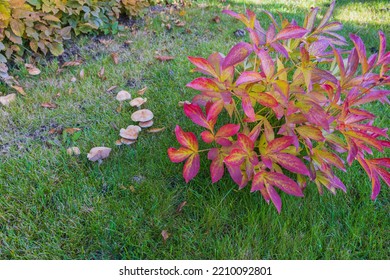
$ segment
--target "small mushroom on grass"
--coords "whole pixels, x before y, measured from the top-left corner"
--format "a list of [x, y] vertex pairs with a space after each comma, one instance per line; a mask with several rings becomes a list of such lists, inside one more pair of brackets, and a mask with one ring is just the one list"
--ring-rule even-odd
[[139, 108], [139, 107], [145, 103], [146, 103], [147, 99], [147, 98], [138, 97], [130, 101], [130, 104], [132, 107], [136, 107], [135, 106]]
[[122, 106], [122, 102], [128, 100], [132, 99], [131, 98], [131, 97], [130, 93], [124, 90], [120, 90], [122, 91], [119, 91], [116, 97], [116, 98], [120, 103], [120, 105], [118, 109], [117, 110], [119, 113], [120, 111]]
[[94, 162], [97, 161], [101, 164], [102, 160], [108, 157], [111, 151], [111, 148], [103, 147], [93, 147], [87, 155], [87, 157], [89, 160]]
[[67, 149], [67, 154], [71, 156], [74, 155], [78, 156], [79, 154], [80, 156], [80, 149], [77, 147], [71, 147]]
[[142, 128], [148, 128], [152, 126], [153, 124], [153, 120], [149, 120], [151, 121], [141, 122], [139, 122], [139, 126]]
[[139, 126], [135, 125], [131, 125], [124, 129], [122, 128], [120, 131], [120, 136], [125, 139], [132, 140], [136, 140], [138, 137], [138, 135], [141, 130], [141, 129]]
[[131, 115], [131, 119], [136, 122], [146, 122], [152, 120], [154, 116], [152, 112], [150, 110], [146, 109], [142, 109], [135, 112]]

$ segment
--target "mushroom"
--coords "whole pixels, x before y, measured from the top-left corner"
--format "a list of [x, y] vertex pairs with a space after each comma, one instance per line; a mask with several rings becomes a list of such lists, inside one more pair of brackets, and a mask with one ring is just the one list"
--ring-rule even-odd
[[95, 147], [90, 150], [91, 151], [87, 154], [87, 158], [91, 161], [99, 161], [99, 165], [102, 161], [102, 160], [108, 157], [111, 151], [111, 148], [103, 147]]
[[120, 91], [119, 91], [116, 97], [117, 100], [121, 102], [123, 102], [123, 101], [131, 99], [131, 96], [129, 92], [122, 90]]
[[145, 122], [149, 121], [153, 119], [153, 114], [150, 110], [146, 109], [142, 109], [135, 112], [131, 115], [131, 119], [136, 122]]
[[[139, 126], [135, 125], [131, 125], [124, 129], [122, 128], [120, 131], [120, 136], [125, 139], [130, 140], [136, 140], [138, 137], [138, 135], [141, 130], [141, 129]], [[123, 141], [122, 142], [123, 144]]]
[[152, 126], [153, 124], [153, 120], [149, 120], [151, 121], [141, 122], [139, 122], [139, 126], [142, 128], [147, 128]]
[[147, 98], [138, 97], [130, 101], [130, 105], [133, 107], [139, 107], [147, 101]]
[[9, 94], [5, 96], [0, 96], [0, 104], [5, 106], [9, 106], [10, 103], [15, 101], [16, 97], [16, 94]]
[[67, 154], [71, 156], [74, 155], [80, 155], [80, 149], [77, 147], [71, 147], [67, 149]]
[[130, 140], [123, 138], [120, 139], [120, 140], [122, 144], [129, 145], [130, 145], [136, 142], [135, 140]]
[[117, 109], [118, 114], [120, 112], [122, 107], [122, 103], [123, 101], [131, 99], [131, 96], [129, 92], [122, 90], [120, 91], [119, 91], [116, 97], [116, 99], [120, 102], [120, 106]]

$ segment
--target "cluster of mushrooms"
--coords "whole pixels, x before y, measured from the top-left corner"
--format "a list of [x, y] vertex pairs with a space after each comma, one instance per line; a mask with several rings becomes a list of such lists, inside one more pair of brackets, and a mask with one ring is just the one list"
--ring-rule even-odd
[[142, 128], [150, 128], [153, 124], [153, 119], [154, 115], [150, 110], [146, 109], [140, 109], [141, 105], [143, 105], [147, 100], [146, 98], [138, 97], [132, 100], [131, 99], [131, 95], [127, 91], [121, 90], [117, 95], [116, 99], [121, 103], [127, 100], [131, 100], [129, 103], [132, 107], [136, 107], [139, 109], [131, 115], [131, 120], [138, 123], [138, 125], [129, 125], [125, 130], [124, 128], [120, 129], [120, 137], [122, 138], [116, 141], [116, 145], [123, 145], [121, 144], [130, 145], [135, 143]]
[[[116, 99], [120, 102], [120, 108], [124, 101], [130, 100], [130, 105], [139, 109], [131, 115], [131, 120], [138, 123], [138, 125], [129, 125], [125, 130], [124, 128], [120, 129], [120, 139], [116, 141], [116, 145], [123, 145], [121, 144], [130, 145], [135, 143], [142, 128], [150, 128], [153, 124], [153, 119], [154, 115], [150, 110], [146, 109], [140, 109], [141, 105], [143, 105], [147, 100], [146, 98], [138, 97], [132, 100], [129, 92], [122, 90], [117, 93]], [[87, 155], [87, 158], [91, 161], [98, 161], [100, 165], [101, 161], [108, 157], [111, 151], [111, 148], [103, 147], [93, 147]], [[68, 152], [68, 153], [77, 154], [74, 150]]]

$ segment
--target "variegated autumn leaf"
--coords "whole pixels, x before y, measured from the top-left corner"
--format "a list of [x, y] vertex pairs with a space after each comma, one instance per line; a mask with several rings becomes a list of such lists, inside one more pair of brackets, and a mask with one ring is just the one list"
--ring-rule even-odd
[[231, 66], [234, 66], [242, 62], [252, 53], [253, 49], [251, 45], [247, 43], [243, 42], [241, 42], [232, 47], [232, 48], [226, 56], [222, 64], [222, 69], [225, 69]]
[[175, 131], [176, 137], [178, 141], [182, 146], [178, 149], [172, 148], [172, 147], [168, 149], [168, 156], [172, 162], [181, 162], [186, 160], [183, 169], [183, 177], [187, 183], [196, 176], [199, 171], [200, 165], [200, 158], [198, 152], [198, 143], [195, 135], [191, 132], [184, 132], [177, 124]]
[[284, 192], [290, 195], [296, 196], [303, 197], [303, 193], [300, 187], [295, 181], [283, 174], [275, 172], [260, 172], [255, 174], [254, 179], [253, 177], [251, 192], [260, 191], [267, 203], [271, 200], [277, 209], [280, 214], [282, 203], [280, 197], [273, 187], [277, 187]]
[[218, 74], [215, 70], [212, 64], [207, 60], [203, 58], [199, 57], [193, 57], [189, 56], [188, 58], [192, 64], [193, 64], [197, 67], [194, 71], [200, 72], [207, 75], [213, 76], [214, 78], [218, 78]]
[[273, 170], [273, 163], [276, 163], [280, 165], [290, 171], [296, 173], [308, 176], [311, 174], [303, 162], [296, 156], [289, 153], [282, 151], [293, 145], [295, 139], [291, 136], [283, 136], [283, 137], [275, 139], [269, 142], [264, 152], [261, 157], [263, 162], [269, 169]]
[[185, 115], [193, 121], [194, 123], [206, 128], [213, 132], [215, 123], [216, 123], [218, 116], [222, 110], [224, 106], [223, 100], [219, 100], [219, 101], [207, 103], [206, 108], [206, 114], [205, 116], [200, 106], [196, 104], [183, 104], [183, 107]]

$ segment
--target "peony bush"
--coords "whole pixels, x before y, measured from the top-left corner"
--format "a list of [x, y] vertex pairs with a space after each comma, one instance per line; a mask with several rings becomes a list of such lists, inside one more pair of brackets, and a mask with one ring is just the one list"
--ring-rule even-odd
[[380, 42], [379, 52], [368, 57], [364, 43], [358, 35], [350, 34], [353, 49], [345, 49], [348, 41], [336, 32], [342, 29], [342, 23], [329, 21], [335, 6], [334, 0], [322, 19], [316, 24], [317, 8], [313, 8], [306, 16], [302, 27], [296, 21], [283, 18], [278, 22], [271, 13], [264, 11], [272, 22], [266, 29], [256, 18], [256, 14], [249, 10], [242, 14], [227, 10], [222, 12], [241, 21], [246, 26], [251, 42], [241, 42], [232, 47], [228, 54], [213, 53], [207, 59], [199, 57], [188, 57], [196, 71], [207, 76], [193, 79], [187, 86], [200, 92], [189, 104], [184, 104], [184, 113], [193, 122], [204, 129], [199, 137], [208, 148], [199, 148], [198, 137], [192, 132], [185, 132], [178, 124], [174, 132], [181, 147], [168, 149], [168, 155], [171, 161], [177, 163], [184, 161], [183, 176], [187, 183], [196, 176], [200, 168], [200, 156], [202, 152], [210, 161], [211, 182], [215, 183], [221, 179], [227, 169], [231, 179], [242, 189], [249, 184], [251, 192], [259, 191], [268, 204], [271, 200], [279, 213], [283, 204], [278, 190], [290, 195], [302, 197], [308, 182], [313, 181], [322, 195], [324, 188], [336, 195], [337, 188], [345, 192], [347, 188], [334, 172], [334, 168], [346, 171], [346, 165], [358, 161], [372, 182], [372, 200], [380, 193], [380, 179], [390, 186], [390, 158], [372, 158], [373, 149], [382, 152], [390, 146], [386, 129], [373, 126], [376, 116], [364, 108], [365, 104], [377, 101], [388, 104], [387, 96], [390, 91], [383, 87], [390, 84], [389, 70], [390, 52], [386, 52], [386, 39], [383, 32], [378, 31]]

